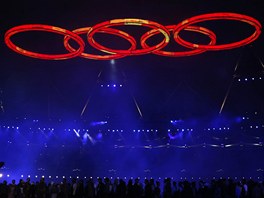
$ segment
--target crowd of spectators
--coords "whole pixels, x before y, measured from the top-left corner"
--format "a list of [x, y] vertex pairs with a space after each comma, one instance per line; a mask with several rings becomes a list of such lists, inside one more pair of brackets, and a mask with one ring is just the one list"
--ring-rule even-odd
[[50, 182], [46, 183], [44, 178], [37, 182], [31, 182], [29, 177], [25, 182], [22, 178], [17, 184], [14, 179], [10, 184], [3, 180], [0, 184], [0, 198], [264, 198], [264, 183], [251, 180], [247, 180], [235, 181], [231, 179], [225, 179], [213, 180], [209, 182], [205, 182], [201, 180], [196, 182], [192, 181], [192, 182], [186, 180], [177, 182], [167, 177], [161, 184], [160, 180], [149, 179], [145, 179], [142, 181], [138, 178], [133, 180], [131, 179], [126, 182], [125, 180], [116, 178], [112, 181], [108, 178], [97, 178], [95, 182], [91, 177], [88, 181], [73, 179], [69, 182], [65, 179], [59, 183]]

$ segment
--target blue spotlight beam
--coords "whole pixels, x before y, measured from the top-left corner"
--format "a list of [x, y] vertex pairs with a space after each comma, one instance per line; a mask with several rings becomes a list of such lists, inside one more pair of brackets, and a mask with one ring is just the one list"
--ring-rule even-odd
[[82, 117], [85, 111], [86, 110], [91, 98], [91, 97], [90, 95], [86, 102], [84, 106], [80, 115]]
[[134, 96], [133, 99], [138, 111], [141, 118], [143, 118], [143, 115], [137, 102]]
[[233, 76], [228, 88], [228, 89], [225, 96], [220, 109], [219, 114], [221, 114], [225, 105], [227, 99], [230, 93], [231, 89], [231, 88], [236, 77], [236, 72], [238, 68], [240, 61], [240, 60], [242, 56], [241, 54], [235, 66]]
[[80, 133], [79, 135], [80, 131], [80, 130], [73, 129], [74, 132], [79, 139], [80, 137]]

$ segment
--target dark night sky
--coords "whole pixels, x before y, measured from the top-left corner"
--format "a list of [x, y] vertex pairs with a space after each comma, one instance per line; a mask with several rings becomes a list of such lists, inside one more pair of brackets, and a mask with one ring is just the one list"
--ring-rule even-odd
[[[139, 118], [133, 97], [137, 102], [146, 120], [199, 117], [217, 114], [233, 76], [235, 64], [239, 61], [239, 67], [236, 74], [245, 77], [261, 76], [263, 70], [258, 59], [264, 61], [264, 41], [263, 34], [250, 45], [234, 49], [222, 51], [209, 51], [199, 55], [178, 58], [164, 57], [152, 54], [126, 57], [115, 61], [115, 66], [111, 66], [110, 61], [89, 60], [78, 57], [72, 59], [56, 61], [35, 59], [18, 54], [9, 49], [4, 42], [4, 35], [7, 30], [15, 26], [25, 24], [48, 24], [71, 30], [82, 27], [91, 26], [104, 21], [119, 18], [137, 18], [150, 20], [165, 25], [175, 24], [185, 19], [196, 15], [215, 12], [233, 12], [251, 16], [259, 20], [262, 25], [264, 24], [263, 4], [262, 0], [220, 1], [198, 1], [194, 0], [180, 1], [164, 1], [158, 0], [146, 1], [142, 0], [126, 1], [105, 1], [101, 0], [85, 1], [62, 1], [40, 0], [18, 1], [6, 1], [5, 6], [1, 6], [0, 45], [0, 87], [2, 91], [0, 96], [5, 110], [1, 115], [8, 117], [24, 116], [39, 117], [60, 117], [79, 118], [83, 107], [90, 96], [90, 100], [83, 118], [91, 119], [103, 119], [109, 116], [114, 119], [126, 115], [128, 120]], [[254, 82], [249, 85], [240, 85], [234, 82], [223, 113], [239, 113], [243, 111], [260, 109], [264, 112], [263, 99], [263, 81], [259, 81], [258, 84]], [[14, 41], [27, 49], [50, 53], [60, 53], [65, 52], [62, 41], [63, 37], [48, 33], [27, 32], [14, 36]], [[211, 21], [200, 24], [216, 32], [218, 44], [236, 41], [249, 35], [253, 28], [241, 22], [233, 21]], [[122, 48], [128, 44], [108, 35], [98, 35], [97, 40], [117, 49]], [[121, 83], [124, 87], [115, 91], [100, 88], [100, 84], [110, 83], [113, 78], [116, 80], [111, 83]], [[125, 27], [121, 30], [131, 31], [137, 38], [144, 31], [138, 27]], [[193, 42], [201, 42], [206, 39], [200, 35], [187, 33], [186, 36], [191, 38], [195, 35]], [[166, 49], [185, 50], [181, 47], [171, 43]], [[96, 78], [102, 70], [101, 78]]]

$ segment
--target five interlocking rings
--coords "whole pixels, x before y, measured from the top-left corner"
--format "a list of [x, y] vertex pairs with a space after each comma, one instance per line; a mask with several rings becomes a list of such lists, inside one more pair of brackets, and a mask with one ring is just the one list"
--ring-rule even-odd
[[[189, 56], [199, 54], [209, 50], [220, 50], [231, 49], [246, 45], [257, 39], [261, 33], [261, 25], [259, 21], [249, 16], [235, 13], [213, 13], [200, 15], [192, 17], [181, 22], [176, 25], [172, 25], [164, 26], [155, 22], [147, 20], [130, 18], [120, 19], [116, 19], [99, 23], [92, 27], [87, 27], [76, 29], [71, 31], [58, 27], [48, 25], [36, 24], [21, 25], [9, 29], [5, 34], [5, 42], [8, 47], [16, 52], [29, 57], [50, 60], [60, 60], [72, 58], [78, 56], [89, 59], [102, 60], [110, 60], [120, 58], [131, 55], [139, 55], [151, 53], [164, 56], [176, 57]], [[28, 31], [43, 31], [56, 33], [64, 35], [64, 46], [70, 52], [65, 54], [45, 54], [29, 51], [19, 47], [12, 42], [10, 38], [14, 35], [21, 32], [25, 32]], [[236, 42], [225, 44], [216, 44], [216, 35], [210, 30], [206, 28], [198, 26], [192, 26], [193, 24], [205, 21], [209, 21], [211, 20], [234, 20], [247, 23], [255, 28], [255, 31], [248, 37], [242, 40]], [[95, 41], [94, 36], [97, 33], [105, 33], [121, 37], [128, 41], [131, 46], [125, 50], [112, 49], [102, 45]], [[151, 30], [142, 35], [140, 40], [141, 48], [137, 50], [137, 43], [134, 37], [125, 32], [118, 29], [110, 28], [114, 26], [121, 26], [124, 25], [143, 26], [151, 28]], [[209, 37], [210, 41], [207, 45], [203, 45], [189, 42], [181, 38], [179, 34], [182, 30], [200, 33]], [[173, 52], [161, 50], [169, 43], [171, 34], [171, 32], [175, 42], [189, 49], [189, 51]], [[104, 55], [89, 54], [84, 52], [85, 48], [85, 44], [83, 40], [80, 36], [82, 34], [87, 34], [87, 40], [92, 47], [108, 54]], [[149, 46], [146, 41], [156, 34], [162, 34], [164, 37], [162, 41], [154, 46]], [[69, 40], [74, 40], [80, 47], [77, 49], [70, 45]]]

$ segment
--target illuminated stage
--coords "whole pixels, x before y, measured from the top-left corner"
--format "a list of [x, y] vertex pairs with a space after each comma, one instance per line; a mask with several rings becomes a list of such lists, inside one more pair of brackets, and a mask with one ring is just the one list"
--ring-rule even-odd
[[41, 6], [31, 1], [10, 3], [0, 15], [3, 20], [0, 29], [0, 55], [1, 59], [0, 84], [0, 148], [2, 152], [0, 161], [5, 163], [0, 170], [0, 180], [22, 179], [31, 178], [36, 181], [43, 177], [58, 182], [65, 178], [70, 179], [74, 177], [84, 179], [100, 177], [141, 178], [155, 178], [159, 180], [166, 178], [197, 180], [201, 178], [252, 178], [263, 181], [264, 162], [263, 158], [264, 128], [264, 70], [263, 3], [259, 0], [253, 2], [215, 1], [206, 3], [190, 0], [182, 2], [153, 0], [150, 4], [145, 0], [130, 1], [83, 1], [74, 4], [69, 1], [47, 1]]

